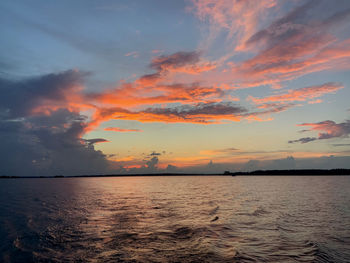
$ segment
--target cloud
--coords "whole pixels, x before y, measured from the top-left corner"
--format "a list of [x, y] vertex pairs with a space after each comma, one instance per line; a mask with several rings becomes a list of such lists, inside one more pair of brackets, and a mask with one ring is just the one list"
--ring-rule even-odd
[[266, 28], [259, 31], [254, 34], [247, 40], [245, 44], [246, 46], [259, 44], [257, 43], [262, 42], [267, 42], [266, 45], [271, 46], [275, 44], [279, 41], [287, 38], [292, 35], [297, 34], [305, 28], [303, 24], [298, 21], [303, 19], [307, 14], [308, 16], [308, 11], [314, 7], [317, 4], [316, 1], [307, 1], [302, 5], [298, 6], [288, 13], [283, 17], [278, 19]]
[[[94, 148], [94, 143], [107, 142], [102, 138], [83, 140], [84, 134], [98, 127], [101, 123], [112, 119], [148, 122], [211, 124], [245, 120], [271, 120], [270, 115], [298, 106], [303, 102], [311, 104], [321, 102], [320, 97], [344, 88], [342, 84], [333, 82], [284, 91], [265, 97], [249, 97], [254, 104], [244, 107], [234, 102], [235, 89], [266, 85], [280, 88], [288, 81], [304, 75], [329, 69], [336, 70], [350, 68], [350, 40], [343, 30], [349, 23], [350, 6], [346, 1], [326, 9], [326, 1], [285, 2], [274, 0], [263, 1], [258, 4], [253, 0], [193, 0], [191, 10], [208, 28], [208, 36], [195, 51], [181, 51], [164, 55], [158, 50], [153, 51], [154, 56], [148, 65], [148, 71], [134, 81], [122, 82], [114, 87], [93, 92], [84, 91], [84, 79], [88, 73], [73, 70], [17, 80], [0, 79], [0, 131], [6, 139], [1, 139], [9, 150], [9, 156], [15, 156], [13, 149], [22, 149], [26, 154], [23, 159], [29, 172], [38, 173], [66, 170], [73, 165], [71, 160], [74, 153], [83, 163], [72, 168], [75, 172], [92, 171], [97, 167], [107, 167], [105, 156]], [[106, 56], [111, 60], [110, 49], [101, 48], [103, 42], [89, 41], [83, 36], [74, 36], [58, 27], [46, 26], [38, 21], [31, 21], [18, 17], [23, 22], [82, 51]], [[348, 136], [347, 122], [326, 124], [322, 123], [304, 124], [312, 131], [320, 131], [319, 136], [300, 138], [289, 143], [306, 143], [316, 140]], [[140, 165], [142, 169], [159, 170], [158, 165], [157, 152], [141, 162], [133, 156], [118, 159], [134, 165]], [[240, 150], [229, 148], [205, 152], [209, 155], [233, 155], [244, 154]], [[104, 130], [119, 132], [139, 132], [143, 130], [108, 127]], [[138, 57], [138, 52], [132, 51], [124, 55]], [[208, 158], [200, 156], [200, 161], [208, 163]], [[0, 67], [0, 71], [6, 70], [7, 65], [3, 63]], [[55, 160], [67, 161], [64, 167]], [[81, 114], [87, 110], [88, 117]], [[99, 161], [93, 165], [93, 158]]]
[[88, 145], [92, 145], [98, 143], [110, 142], [108, 140], [101, 138], [96, 138], [94, 139], [84, 139], [84, 140]]
[[324, 121], [316, 123], [306, 123], [298, 125], [298, 126], [302, 126], [311, 127], [311, 128], [305, 131], [320, 131], [322, 132], [318, 133], [318, 138], [314, 137], [310, 138], [310, 137], [301, 138], [297, 140], [293, 140], [288, 142], [291, 143], [299, 142], [303, 143], [307, 143], [311, 141], [329, 139], [333, 138], [346, 137], [350, 134], [350, 120], [346, 120], [346, 121], [342, 123], [338, 123], [338, 124], [333, 121], [330, 120]]
[[262, 1], [256, 4], [256, 1], [246, 0], [248, 1], [232, 0], [192, 0], [192, 5], [189, 9], [202, 21], [209, 23], [209, 31], [208, 36], [203, 45], [206, 48], [211, 45], [218, 36], [223, 32], [226, 34], [227, 41], [234, 41], [235, 49], [239, 50], [244, 48], [243, 45], [246, 40], [255, 32], [261, 17], [266, 16], [267, 11], [268, 11], [276, 5], [277, 1], [273, 0]]
[[142, 76], [135, 82], [142, 85], [151, 85], [155, 84], [160, 81], [165, 79], [170, 73], [175, 73], [198, 74], [203, 72], [212, 70], [216, 68], [216, 64], [205, 61], [200, 58], [201, 53], [196, 51], [179, 51], [181, 52], [174, 53], [170, 55], [166, 55], [158, 56], [154, 57], [149, 65], [149, 67], [157, 71], [151, 74], [147, 74]]
[[187, 52], [181, 51], [183, 52], [179, 52], [166, 56], [160, 56], [153, 58], [152, 62], [150, 63], [150, 67], [158, 71], [177, 70], [175, 69], [181, 68], [187, 65], [192, 65], [197, 63], [200, 59], [200, 53], [199, 53], [195, 51]]
[[303, 137], [305, 138], [301, 138], [296, 140], [291, 140], [287, 142], [291, 144], [294, 143], [299, 143], [299, 142], [303, 144], [306, 143], [317, 140], [317, 138], [313, 137]]
[[158, 157], [154, 156], [150, 159], [150, 160], [146, 162], [147, 169], [151, 171], [153, 171], [157, 169], [157, 165], [159, 160], [158, 161]]
[[346, 120], [345, 122], [341, 123], [338, 124], [333, 121], [329, 120], [317, 123], [306, 123], [298, 125], [300, 126], [307, 126], [311, 127], [310, 130], [320, 131], [324, 131], [320, 133], [319, 134], [319, 139], [327, 139], [337, 137], [346, 137], [350, 132], [350, 120]]
[[167, 169], [166, 167], [165, 172], [170, 173], [178, 172], [178, 167], [174, 166], [175, 165], [168, 164]]
[[[224, 83], [227, 87], [246, 88], [268, 85], [274, 88], [280, 88], [289, 81], [305, 75], [327, 70], [336, 70], [349, 69], [350, 61], [350, 40], [342, 32], [349, 23], [350, 7], [349, 3], [342, 2], [335, 6], [326, 1], [309, 1], [288, 3], [275, 0], [259, 2], [254, 1], [216, 0], [192, 0], [188, 9], [193, 13], [203, 22], [204, 32], [208, 32], [208, 37], [199, 44], [201, 50], [214, 53], [217, 59], [213, 62], [217, 67], [210, 75], [202, 74], [203, 78], [210, 83]], [[308, 103], [319, 103], [321, 100], [315, 100]]]
[[138, 129], [125, 129], [117, 127], [108, 127], [103, 130], [107, 131], [122, 132], [142, 132], [142, 130]]
[[218, 123], [222, 120], [226, 120], [239, 121], [241, 117], [242, 113], [246, 113], [246, 109], [228, 102], [226, 103], [200, 103], [193, 105], [182, 105], [177, 107], [165, 108], [148, 108], [142, 111], [136, 112], [130, 112], [118, 115], [118, 119], [138, 120], [142, 122], [185, 122], [203, 124]]
[[[252, 81], [258, 85], [268, 81], [272, 85], [297, 78], [303, 75], [332, 68], [348, 68], [350, 57], [348, 39], [344, 39], [338, 38], [335, 34], [340, 26], [349, 23], [350, 10], [349, 6], [344, 10], [336, 11], [334, 14], [329, 12], [325, 15], [316, 14], [312, 12], [315, 8], [323, 5], [324, 3], [320, 1], [307, 1], [304, 5], [298, 6], [293, 10], [282, 17], [271, 23], [271, 25], [255, 33], [246, 41], [245, 46], [257, 46], [261, 48], [254, 57], [237, 64], [232, 67], [232, 71], [237, 75], [243, 78], [248, 78], [247, 84]], [[322, 11], [327, 11], [326, 6]]]
[[80, 94], [82, 87], [82, 80], [88, 74], [72, 70], [63, 72], [25, 79], [16, 81], [4, 79], [0, 79], [0, 110], [9, 118], [27, 117], [36, 113], [43, 113], [53, 109], [62, 108], [71, 108], [80, 103]]
[[215, 68], [215, 66], [209, 63], [204, 63], [200, 61], [200, 52], [194, 51], [186, 52], [182, 51], [166, 56], [160, 56], [153, 58], [149, 66], [159, 72], [181, 72], [191, 74], [195, 74]]
[[346, 144], [332, 144], [332, 146], [337, 147], [345, 147], [350, 146], [350, 144], [348, 143]]
[[259, 104], [273, 102], [285, 102], [304, 101], [314, 99], [322, 96], [329, 93], [333, 93], [345, 87], [340, 83], [330, 82], [320, 85], [306, 87], [293, 90], [290, 90], [286, 93], [281, 94], [267, 97], [263, 98], [256, 98], [251, 96], [248, 98], [254, 102], [254, 103]]
[[163, 53], [164, 51], [165, 50], [161, 50], [155, 49], [156, 50], [152, 50], [151, 53], [156, 54]]
[[139, 52], [137, 51], [131, 51], [133, 52], [129, 52], [124, 55], [125, 56], [127, 57], [132, 56], [134, 58], [138, 58], [139, 56]]
[[230, 102], [217, 102], [202, 102], [191, 104], [183, 104], [178, 106], [172, 105], [165, 107], [148, 107], [142, 110], [129, 110], [121, 107], [97, 108], [95, 113], [92, 117], [92, 120], [89, 124], [88, 130], [92, 130], [102, 122], [112, 119], [127, 120], [135, 120], [141, 122], [153, 122], [176, 123], [211, 124], [217, 124], [222, 123], [225, 121], [232, 121], [237, 122], [246, 119], [250, 121], [264, 121], [271, 120], [269, 115], [281, 112], [295, 106], [295, 104], [289, 103], [280, 103], [268, 105], [268, 104], [262, 106], [263, 110], [255, 110], [251, 111], [237, 104]]
[[225, 93], [221, 88], [203, 86], [198, 83], [194, 83], [190, 84], [181, 84], [159, 85], [155, 85], [151, 87], [147, 87], [147, 84], [139, 86], [135, 86], [131, 84], [123, 84], [122, 86], [115, 89], [109, 90], [99, 93], [91, 93], [86, 96], [90, 101], [99, 104], [107, 104], [122, 107], [142, 106], [155, 104], [174, 103], [178, 103], [186, 104], [198, 102], [215, 101], [220, 101], [225, 94]]
[[150, 155], [151, 156], [160, 156], [161, 154], [161, 153], [153, 151]]
[[107, 141], [101, 138], [85, 140], [81, 139], [87, 126], [87, 118], [79, 113], [80, 105], [80, 90], [84, 75], [76, 71], [68, 71], [60, 73], [47, 75], [14, 81], [1, 79], [0, 91], [2, 95], [0, 98], [0, 173], [8, 175], [30, 176], [37, 175], [52, 175], [59, 174], [70, 175], [100, 173], [104, 171], [109, 167], [109, 163], [103, 153], [95, 150], [93, 144]]
[[308, 101], [308, 104], [316, 104], [321, 103], [324, 101], [320, 99], [318, 99], [316, 100]]
[[246, 109], [238, 105], [236, 105], [230, 102], [222, 102], [220, 103], [213, 102], [201, 103], [168, 107], [149, 107], [143, 110], [134, 111], [119, 107], [101, 108], [97, 108], [95, 113], [92, 117], [92, 120], [89, 124], [88, 130], [94, 129], [102, 122], [112, 119], [127, 120], [136, 120], [142, 122], [188, 123], [205, 124], [210, 124], [219, 123], [223, 120], [238, 121], [242, 118], [249, 118], [254, 114], [259, 115], [255, 113], [248, 114]]
[[183, 167], [177, 167], [177, 172], [185, 172], [189, 173], [193, 172], [198, 173], [222, 173], [227, 170], [232, 172], [239, 171], [269, 170], [290, 169], [329, 169], [346, 168], [350, 168], [350, 156], [338, 156], [327, 154], [325, 154], [318, 157], [300, 157], [288, 156], [284, 158], [264, 159], [250, 159], [243, 161], [219, 162], [212, 162]]
[[138, 84], [147, 86], [155, 84], [159, 81], [162, 80], [162, 74], [161, 76], [160, 72], [156, 72], [158, 73], [148, 74], [144, 75], [137, 79], [136, 83]]

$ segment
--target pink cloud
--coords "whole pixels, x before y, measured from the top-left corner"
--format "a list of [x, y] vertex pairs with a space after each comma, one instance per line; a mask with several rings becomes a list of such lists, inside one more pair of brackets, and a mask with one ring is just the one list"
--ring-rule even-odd
[[139, 55], [138, 51], [134, 51], [127, 53], [124, 55], [128, 57], [129, 56], [135, 57], [133, 58], [138, 58], [139, 56]]
[[[326, 94], [333, 93], [345, 87], [339, 83], [329, 82], [331, 83], [326, 83], [321, 85], [306, 87], [293, 90], [290, 90], [286, 93], [281, 94], [267, 97], [263, 98], [256, 98], [251, 96], [248, 98], [254, 102], [254, 103], [259, 104], [267, 103], [272, 102], [286, 102], [301, 101], [305, 101], [320, 97]], [[319, 103], [322, 101], [318, 100], [309, 103]]]
[[292, 140], [288, 142], [291, 143], [295, 143], [297, 142], [306, 143], [317, 140], [331, 139], [332, 138], [347, 137], [350, 133], [350, 120], [346, 120], [345, 122], [341, 123], [337, 123], [333, 121], [329, 120], [328, 120], [316, 123], [307, 123], [299, 124], [298, 126], [306, 127], [310, 127], [310, 129], [308, 130], [303, 130], [303, 132], [310, 131], [320, 131], [322, 132], [318, 133], [318, 137], [306, 137], [295, 140]]

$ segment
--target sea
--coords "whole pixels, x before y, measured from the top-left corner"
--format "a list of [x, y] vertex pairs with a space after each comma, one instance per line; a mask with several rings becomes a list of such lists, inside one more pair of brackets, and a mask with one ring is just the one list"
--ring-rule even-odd
[[0, 179], [0, 262], [208, 262], [345, 262], [350, 262], [350, 176], [136, 176], [132, 177], [5, 179]]

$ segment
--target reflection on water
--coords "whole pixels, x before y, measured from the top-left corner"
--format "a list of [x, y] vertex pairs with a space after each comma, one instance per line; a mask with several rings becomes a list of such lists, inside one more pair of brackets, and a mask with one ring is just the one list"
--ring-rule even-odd
[[350, 262], [350, 177], [175, 177], [74, 178], [52, 179], [32, 179], [0, 180], [0, 262]]

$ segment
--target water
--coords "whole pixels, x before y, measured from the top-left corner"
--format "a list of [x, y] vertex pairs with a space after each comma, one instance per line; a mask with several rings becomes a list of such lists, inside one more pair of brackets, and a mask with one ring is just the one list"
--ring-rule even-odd
[[350, 177], [279, 177], [275, 176], [253, 177], [173, 177], [72, 178], [48, 179], [0, 179], [0, 262], [350, 262]]

